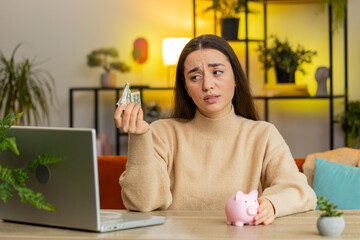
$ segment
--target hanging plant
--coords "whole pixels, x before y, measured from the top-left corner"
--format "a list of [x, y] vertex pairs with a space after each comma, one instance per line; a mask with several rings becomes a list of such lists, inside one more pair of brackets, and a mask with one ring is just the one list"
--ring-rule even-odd
[[346, 18], [347, 0], [320, 0], [321, 8], [324, 11], [326, 3], [331, 5], [334, 18], [334, 24], [335, 30], [339, 28], [340, 25], [341, 27], [343, 23], [344, 25], [344, 21]]

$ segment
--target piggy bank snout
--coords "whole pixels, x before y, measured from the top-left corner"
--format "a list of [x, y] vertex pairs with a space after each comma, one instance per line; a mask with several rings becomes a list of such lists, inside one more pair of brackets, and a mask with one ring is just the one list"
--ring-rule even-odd
[[257, 207], [255, 206], [249, 206], [247, 209], [247, 214], [251, 216], [255, 216], [257, 213]]

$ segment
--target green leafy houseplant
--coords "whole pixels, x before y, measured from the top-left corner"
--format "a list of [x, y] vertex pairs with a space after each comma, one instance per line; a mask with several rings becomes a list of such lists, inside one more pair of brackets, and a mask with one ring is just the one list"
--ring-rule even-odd
[[352, 147], [359, 148], [360, 146], [360, 101], [350, 101], [348, 104], [348, 108], [340, 117], [340, 121], [342, 129], [344, 132], [346, 136], [347, 144], [348, 147]]
[[328, 200], [327, 201], [325, 196], [321, 196], [319, 197], [318, 198], [318, 203], [320, 207], [319, 208], [320, 211], [324, 211], [323, 212], [321, 215], [321, 217], [338, 217], [344, 214], [342, 213], [344, 212], [339, 212], [335, 209], [337, 209], [337, 206], [332, 203]]
[[117, 60], [118, 54], [119, 56], [118, 51], [114, 48], [98, 48], [100, 49], [93, 50], [87, 57], [87, 65], [90, 67], [102, 67], [105, 71], [106, 72], [101, 74], [101, 86], [104, 87], [115, 87], [116, 85], [116, 75], [111, 71], [112, 69], [123, 73], [130, 71], [130, 68], [123, 62]]
[[[304, 70], [301, 66], [305, 63], [311, 63], [312, 59], [317, 53], [316, 51], [305, 50], [302, 46], [298, 45], [297, 49], [295, 50], [292, 48], [287, 40], [281, 42], [276, 36], [271, 36], [273, 42], [270, 47], [264, 47], [263, 45], [259, 45], [258, 49], [256, 50], [260, 52], [259, 60], [263, 65], [264, 69], [267, 69], [273, 67], [275, 68], [277, 75], [278, 82], [284, 82], [295, 83], [294, 74], [297, 70], [305, 74]], [[287, 73], [286, 80], [280, 80], [279, 77], [280, 71]]]
[[[222, 27], [221, 32], [222, 37], [227, 40], [238, 40], [239, 18], [239, 12], [245, 12], [246, 3], [245, 0], [212, 0], [211, 5], [204, 10], [205, 13], [212, 10], [216, 13], [220, 14], [221, 23]], [[248, 9], [247, 10], [248, 13], [252, 13], [254, 12]]]
[[[34, 171], [38, 165], [45, 165], [59, 162], [62, 158], [58, 158], [45, 154], [41, 154], [34, 160], [30, 162], [22, 168], [12, 168], [8, 166], [4, 166], [0, 161], [0, 197], [3, 202], [6, 203], [14, 196], [14, 192], [17, 192], [21, 202], [24, 203], [28, 203], [40, 209], [51, 211], [57, 211], [56, 207], [46, 202], [45, 198], [42, 193], [36, 192], [26, 187], [26, 183], [29, 179], [26, 171]], [[7, 133], [12, 125], [14, 125], [16, 119], [22, 116], [22, 113], [14, 115], [9, 113], [5, 118], [0, 120], [0, 151], [5, 151], [9, 149], [11, 151], [15, 154], [19, 156], [19, 152], [16, 143], [16, 139], [12, 137], [7, 137]]]
[[56, 99], [55, 87], [55, 83], [52, 76], [46, 71], [36, 67], [36, 63], [26, 58], [19, 62], [15, 62], [15, 53], [22, 44], [17, 44], [10, 58], [8, 60], [0, 50], [0, 115], [5, 116], [10, 113], [15, 114], [22, 111], [24, 115], [17, 124], [23, 125], [30, 124], [34, 121], [36, 126], [44, 122], [49, 122], [49, 111], [51, 106], [54, 107], [54, 99]]
[[211, 10], [214, 10], [220, 13], [222, 19], [227, 18], [237, 18], [239, 13], [245, 11], [245, 0], [212, 0], [212, 5], [205, 9], [205, 13]]
[[118, 52], [116, 48], [101, 48], [94, 50], [89, 54], [87, 56], [87, 63], [89, 67], [101, 67], [106, 71], [104, 72], [108, 73], [113, 69], [123, 73], [126, 72], [130, 71], [130, 67], [123, 62], [117, 60], [115, 59], [119, 56]]

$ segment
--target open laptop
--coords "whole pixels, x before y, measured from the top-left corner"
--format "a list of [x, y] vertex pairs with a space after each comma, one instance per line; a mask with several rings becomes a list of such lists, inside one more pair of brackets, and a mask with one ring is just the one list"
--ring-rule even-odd
[[16, 156], [9, 150], [0, 153], [0, 162], [3, 166], [24, 167], [26, 163], [33, 160], [39, 155], [44, 153], [63, 158], [60, 162], [37, 168], [35, 173], [27, 173], [30, 179], [27, 183], [27, 187], [44, 194], [46, 200], [58, 209], [57, 211], [47, 211], [38, 209], [33, 205], [21, 203], [16, 193], [12, 199], [5, 203], [0, 200], [0, 219], [19, 222], [37, 224], [102, 232], [160, 224], [165, 223], [165, 217], [155, 216], [147, 216], [141, 213], [121, 212], [100, 210], [96, 145], [96, 134], [95, 129], [36, 127], [20, 127], [12, 126], [8, 133], [8, 137], [15, 137], [20, 155]]

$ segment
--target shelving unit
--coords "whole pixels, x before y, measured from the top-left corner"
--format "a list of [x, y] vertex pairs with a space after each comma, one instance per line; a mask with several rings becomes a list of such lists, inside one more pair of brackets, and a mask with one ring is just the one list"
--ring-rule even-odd
[[[99, 133], [99, 107], [100, 109], [99, 102], [99, 92], [103, 91], [108, 92], [115, 92], [114, 104], [116, 103], [120, 97], [122, 92], [124, 88], [111, 88], [89, 87], [74, 87], [69, 89], [69, 127], [74, 127], [74, 94], [77, 92], [91, 92], [94, 96], [93, 106], [94, 112], [93, 118], [94, 122], [94, 127], [97, 133]], [[133, 90], [139, 90], [141, 98], [141, 102], [144, 103], [143, 98], [143, 91], [166, 91], [173, 90], [173, 88], [161, 87], [152, 87], [140, 85], [132, 85], [131, 88]], [[115, 127], [115, 151], [116, 155], [120, 155], [120, 136], [127, 136], [128, 134], [121, 131]]]
[[[267, 0], [245, 0], [245, 37], [237, 40], [233, 40], [228, 42], [243, 42], [245, 45], [245, 70], [247, 78], [251, 81], [251, 76], [249, 76], [249, 42], [257, 42], [262, 43], [266, 48], [268, 34], [267, 17], [268, 19], [267, 8], [269, 4], [301, 4], [318, 3], [320, 0], [285, 0], [281, 1]], [[309, 100], [320, 99], [329, 101], [329, 123], [330, 128], [329, 130], [330, 134], [329, 141], [329, 149], [334, 149], [334, 99], [344, 99], [345, 110], [347, 110], [348, 100], [348, 76], [347, 69], [348, 65], [347, 60], [347, 19], [345, 19], [344, 24], [344, 66], [345, 70], [344, 79], [344, 94], [334, 95], [333, 78], [333, 25], [332, 6], [328, 4], [328, 27], [329, 49], [329, 96], [317, 97], [316, 96], [310, 97], [287, 96], [275, 97], [268, 97], [256, 96], [255, 99], [262, 100], [264, 101], [264, 120], [269, 121], [269, 101], [276, 100], [289, 100], [294, 99]], [[264, 39], [253, 39], [249, 38], [248, 6], [248, 2], [253, 2], [258, 4], [262, 4], [264, 17]], [[193, 31], [194, 37], [197, 36], [197, 16], [196, 12], [198, 0], [193, 0]], [[216, 35], [216, 14], [214, 14], [214, 32]], [[265, 70], [264, 83], [268, 82], [267, 74], [267, 70]]]

